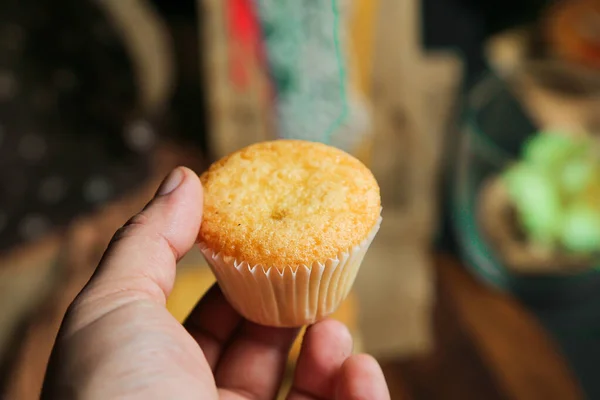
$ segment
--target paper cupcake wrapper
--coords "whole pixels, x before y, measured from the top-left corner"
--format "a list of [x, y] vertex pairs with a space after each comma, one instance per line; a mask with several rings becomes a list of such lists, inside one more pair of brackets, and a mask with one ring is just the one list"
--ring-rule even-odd
[[260, 265], [251, 265], [245, 261], [240, 261], [213, 251], [204, 243], [199, 243], [200, 249], [212, 270], [223, 293], [232, 306], [246, 319], [262, 325], [280, 327], [298, 327], [313, 323], [333, 313], [349, 293], [364, 257], [379, 229], [382, 220], [380, 216], [377, 223], [364, 241], [349, 250], [339, 253], [337, 257], [324, 261], [316, 261], [310, 266], [293, 267], [288, 265], [280, 270], [274, 267], [266, 268]]

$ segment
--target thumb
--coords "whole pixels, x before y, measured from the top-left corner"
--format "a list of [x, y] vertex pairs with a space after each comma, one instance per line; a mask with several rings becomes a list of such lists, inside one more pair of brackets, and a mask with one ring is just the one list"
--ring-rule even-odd
[[88, 325], [119, 307], [136, 300], [148, 300], [164, 305], [174, 283], [175, 277], [176, 263], [195, 243], [201, 223], [203, 194], [200, 180], [194, 172], [186, 168], [180, 167], [171, 172], [161, 185], [152, 201], [138, 214], [131, 219], [115, 234], [96, 271], [89, 282], [71, 306], [71, 323], [68, 330], [74, 332]]

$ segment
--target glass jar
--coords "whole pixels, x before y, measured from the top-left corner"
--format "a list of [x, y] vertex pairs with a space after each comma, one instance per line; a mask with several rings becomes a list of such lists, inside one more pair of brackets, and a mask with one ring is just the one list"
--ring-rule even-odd
[[583, 270], [564, 272], [555, 271], [535, 274], [518, 273], [508, 267], [496, 244], [489, 240], [489, 224], [482, 218], [480, 202], [490, 180], [501, 173], [519, 157], [523, 143], [539, 130], [526, 114], [507, 81], [496, 76], [488, 75], [476, 86], [469, 95], [461, 128], [451, 192], [451, 211], [452, 227], [457, 240], [460, 254], [469, 269], [478, 277], [495, 287], [509, 291], [529, 301], [560, 303], [570, 298], [579, 298], [595, 291], [600, 284], [600, 273], [589, 265]]

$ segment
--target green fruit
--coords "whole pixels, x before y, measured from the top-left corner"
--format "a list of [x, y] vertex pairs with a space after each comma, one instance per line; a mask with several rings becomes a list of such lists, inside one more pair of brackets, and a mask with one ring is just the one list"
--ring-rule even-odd
[[550, 175], [529, 166], [521, 164], [511, 168], [505, 176], [505, 180], [510, 197], [517, 210], [521, 222], [527, 234], [534, 241], [546, 245], [552, 244], [556, 239], [561, 226], [562, 214], [562, 208], [559, 194], [557, 188], [552, 181]]
[[593, 252], [600, 251], [600, 211], [596, 210], [591, 207], [584, 205], [574, 205], [565, 213], [561, 233], [561, 243], [569, 251], [580, 254], [588, 254]]
[[573, 139], [561, 134], [551, 133], [540, 133], [535, 136], [526, 143], [524, 148], [523, 155], [524, 161], [534, 166], [548, 170], [555, 170], [561, 167], [569, 158], [580, 154], [585, 151], [586, 147], [583, 141]]

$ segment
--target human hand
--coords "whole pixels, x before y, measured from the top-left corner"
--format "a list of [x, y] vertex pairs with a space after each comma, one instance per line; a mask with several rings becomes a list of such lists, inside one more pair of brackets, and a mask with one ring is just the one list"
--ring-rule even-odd
[[[92, 278], [67, 311], [52, 354], [42, 392], [42, 399], [229, 399], [234, 400], [257, 399], [274, 399], [280, 386], [289, 350], [297, 334], [298, 329], [279, 329], [260, 326], [245, 320], [230, 307], [217, 286], [213, 287], [198, 304], [182, 327], [164, 306], [175, 281], [176, 263], [194, 245], [202, 217], [202, 188], [198, 177], [189, 169], [179, 168], [172, 172], [159, 189], [155, 197], [140, 214], [134, 217], [116, 234]], [[352, 355], [352, 338], [344, 325], [333, 320], [325, 320], [310, 327], [305, 335], [289, 400], [327, 399], [362, 400], [390, 400], [382, 370], [374, 359], [366, 355]]]

